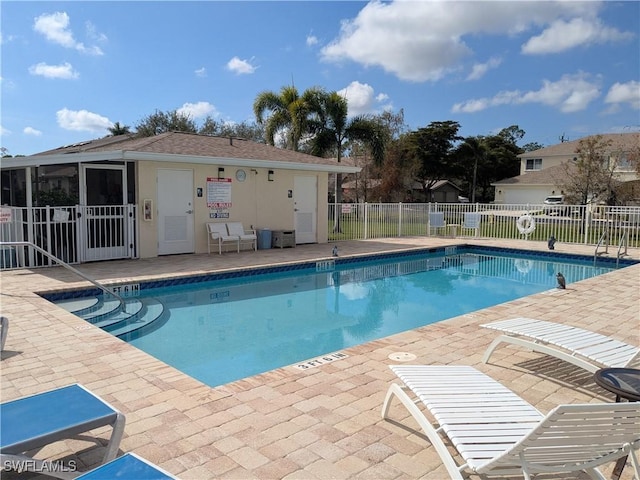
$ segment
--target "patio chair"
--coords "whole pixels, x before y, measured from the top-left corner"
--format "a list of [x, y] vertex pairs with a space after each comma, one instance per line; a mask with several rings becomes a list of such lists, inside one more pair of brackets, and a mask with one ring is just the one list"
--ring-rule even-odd
[[436, 230], [436, 234], [438, 229], [442, 229], [446, 232], [447, 225], [446, 225], [443, 212], [429, 212], [429, 223], [428, 227], [429, 229], [429, 234], [431, 234], [431, 230], [434, 229]]
[[2, 316], [1, 318], [0, 316], [0, 351], [4, 351], [4, 348], [8, 332], [9, 322], [7, 317]]
[[70, 478], [69, 471], [52, 471], [48, 467], [50, 462], [34, 459], [32, 455], [45, 446], [61, 440], [73, 438], [98, 442], [96, 438], [80, 434], [105, 426], [112, 426], [112, 431], [102, 462], [110, 461], [116, 457], [125, 426], [125, 416], [84, 387], [78, 384], [73, 384], [68, 386], [25, 397], [0, 404], [0, 456], [3, 469], [19, 464], [22, 470], [41, 472], [60, 478]]
[[493, 352], [500, 343], [508, 343], [525, 347], [537, 352], [544, 353], [563, 360], [591, 372], [607, 367], [626, 367], [638, 359], [640, 352], [639, 348], [598, 333], [568, 325], [521, 317], [482, 325], [482, 327], [496, 330], [502, 333], [488, 347], [483, 358], [483, 362], [487, 363]]
[[237, 237], [239, 241], [239, 249], [241, 244], [250, 244], [254, 250], [257, 250], [257, 236], [255, 230], [251, 229], [249, 230], [245, 230], [241, 222], [230, 222], [226, 224], [229, 236], [233, 237]]
[[127, 453], [90, 471], [75, 477], [78, 480], [94, 480], [115, 479], [119, 478], [124, 479], [147, 480], [169, 480], [178, 478], [133, 453]]
[[[404, 385], [393, 384], [389, 387], [382, 409], [382, 416], [387, 420], [392, 399], [395, 395], [418, 423], [439, 455], [451, 478], [460, 479], [469, 474], [506, 475], [522, 475], [527, 479], [535, 473], [562, 474], [584, 471], [593, 478], [605, 479], [596, 467], [630, 455], [636, 478], [640, 478], [640, 469], [636, 452], [640, 449], [640, 402], [560, 405], [545, 415], [503, 385], [472, 367], [463, 366], [396, 365], [390, 367]], [[421, 402], [429, 414], [429, 419], [417, 404]], [[409, 389], [417, 398], [416, 402], [405, 392]], [[456, 462], [454, 455], [463, 461]], [[433, 426], [430, 417], [436, 422]]]
[[224, 223], [207, 223], [208, 245], [208, 253], [211, 254], [211, 245], [217, 245], [220, 256], [222, 253], [222, 248], [223, 244], [231, 243], [235, 244], [238, 253], [240, 249], [240, 242], [238, 237], [229, 235], [226, 224]]
[[479, 236], [481, 220], [481, 214], [474, 212], [465, 212], [463, 219], [462, 230], [466, 229], [470, 229], [474, 230], [474, 235], [475, 237]]

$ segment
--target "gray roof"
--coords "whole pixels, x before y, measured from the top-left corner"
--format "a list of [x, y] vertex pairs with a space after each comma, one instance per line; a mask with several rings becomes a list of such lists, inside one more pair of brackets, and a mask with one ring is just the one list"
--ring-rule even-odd
[[323, 158], [238, 138], [209, 136], [182, 132], [168, 132], [151, 137], [137, 137], [133, 135], [119, 135], [68, 145], [29, 156], [3, 159], [3, 168], [21, 166], [69, 163], [83, 161], [110, 160], [146, 160], [250, 166], [325, 171], [335, 171], [350, 173], [360, 172], [360, 168], [338, 162], [334, 159]]
[[[554, 185], [564, 180], [567, 174], [565, 170], [565, 164], [561, 164], [536, 171], [530, 171], [525, 174], [505, 179], [492, 183], [492, 185]], [[569, 165], [569, 169], [571, 169], [573, 165]]]
[[[565, 157], [574, 155], [579, 145], [580, 141], [590, 138], [596, 135], [582, 138], [577, 140], [558, 143], [558, 144], [528, 152], [519, 155], [519, 158], [539, 158], [557, 156], [561, 156]], [[629, 151], [635, 148], [640, 148], [640, 133], [621, 133], [617, 134], [602, 134], [600, 135], [604, 141], [611, 141], [611, 151]]]

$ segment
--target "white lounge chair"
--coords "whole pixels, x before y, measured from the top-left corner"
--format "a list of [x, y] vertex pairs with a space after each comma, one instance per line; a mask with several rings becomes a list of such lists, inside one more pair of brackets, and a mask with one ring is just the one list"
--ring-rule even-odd
[[[490, 377], [469, 366], [396, 365], [391, 368], [404, 385], [391, 384], [382, 407], [382, 417], [388, 419], [391, 399], [396, 396], [418, 423], [438, 453], [452, 479], [461, 479], [472, 473], [492, 475], [522, 475], [527, 479], [535, 473], [561, 474], [585, 471], [593, 478], [605, 479], [596, 467], [630, 455], [636, 478], [640, 478], [640, 469], [636, 452], [640, 449], [640, 403], [618, 403], [559, 405], [545, 416], [523, 399]], [[420, 401], [435, 421], [434, 426], [418, 406]], [[405, 391], [410, 390], [417, 398], [416, 402]], [[454, 461], [454, 456], [462, 458], [461, 462]]]
[[8, 332], [9, 325], [9, 321], [7, 317], [3, 316], [1, 317], [0, 318], [0, 351], [4, 351], [4, 347], [5, 345]]
[[228, 235], [231, 237], [237, 237], [239, 242], [238, 250], [242, 244], [250, 244], [254, 250], [257, 250], [257, 236], [255, 230], [245, 230], [241, 222], [230, 222], [225, 225], [227, 225]]
[[604, 367], [626, 367], [638, 359], [640, 352], [639, 348], [598, 333], [568, 325], [528, 318], [515, 318], [509, 320], [499, 321], [481, 325], [483, 327], [496, 330], [502, 333], [488, 346], [483, 358], [483, 362], [487, 363], [493, 352], [500, 343], [509, 343], [522, 346], [538, 352], [547, 354], [571, 363], [590, 372], [594, 372]]
[[223, 244], [230, 243], [235, 244], [238, 253], [240, 249], [240, 242], [238, 236], [230, 236], [228, 233], [227, 227], [225, 223], [207, 223], [208, 243], [208, 253], [211, 254], [211, 245], [217, 245], [219, 252], [221, 256]]
[[436, 229], [436, 234], [438, 229], [444, 229], [446, 233], [447, 226], [445, 222], [444, 216], [444, 212], [429, 212], [429, 233], [431, 233], [431, 229]]

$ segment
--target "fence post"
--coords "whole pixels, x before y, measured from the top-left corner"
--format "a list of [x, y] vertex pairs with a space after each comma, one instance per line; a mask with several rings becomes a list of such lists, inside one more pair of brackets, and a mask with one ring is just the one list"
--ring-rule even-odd
[[583, 245], [588, 245], [589, 232], [591, 224], [592, 219], [592, 215], [591, 208], [590, 209], [588, 205], [585, 205], [585, 212], [584, 219], [585, 217]]
[[364, 202], [364, 229], [363, 236], [365, 240], [368, 238], [368, 202]]
[[402, 202], [399, 202], [398, 205], [398, 237], [401, 237], [402, 235]]

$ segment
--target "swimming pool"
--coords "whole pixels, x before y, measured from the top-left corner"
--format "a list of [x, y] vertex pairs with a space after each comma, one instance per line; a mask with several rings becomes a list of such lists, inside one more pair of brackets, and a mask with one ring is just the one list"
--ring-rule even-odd
[[[131, 344], [211, 386], [216, 386], [284, 366], [293, 365], [356, 345], [554, 288], [558, 271], [562, 271], [569, 283], [605, 273], [615, 268], [615, 262], [601, 262], [595, 267], [592, 258], [552, 254], [544, 252], [531, 253], [480, 247], [448, 247], [400, 254], [377, 255], [360, 258], [342, 258], [255, 270], [169, 280], [130, 287], [129, 298], [141, 303], [140, 311], [161, 311], [151, 322], [143, 322], [142, 317], [109, 324], [105, 329], [117, 333], [126, 327], [141, 327], [119, 336]], [[71, 298], [50, 298], [60, 304], [89, 301], [86, 292], [64, 295]], [[105, 315], [93, 315], [92, 323], [102, 322]]]

